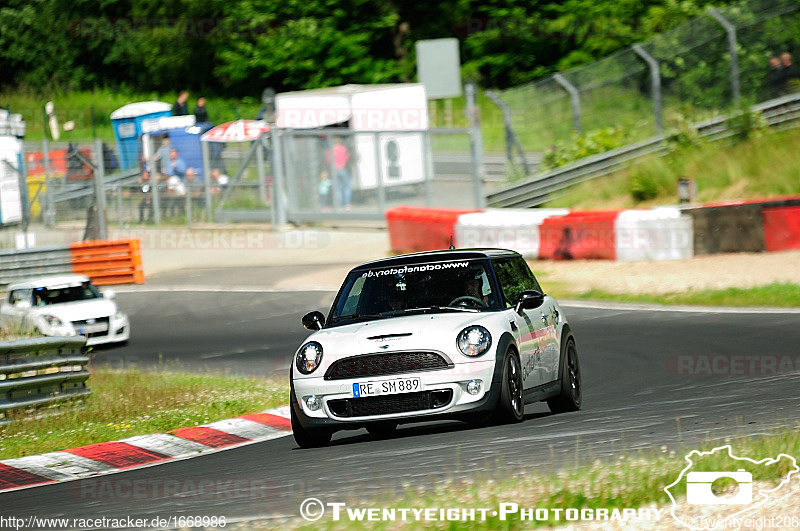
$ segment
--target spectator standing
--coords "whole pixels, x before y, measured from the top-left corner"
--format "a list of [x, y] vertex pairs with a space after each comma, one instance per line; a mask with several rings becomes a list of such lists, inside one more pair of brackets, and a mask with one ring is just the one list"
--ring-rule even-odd
[[[339, 204], [347, 210], [352, 210], [352, 198], [351, 177], [348, 169], [348, 165], [350, 154], [341, 137], [334, 138], [334, 146], [332, 150], [333, 163], [334, 167], [336, 187], [335, 191], [339, 200]], [[330, 163], [330, 152], [327, 156], [328, 163]]]
[[769, 60], [769, 69], [767, 75], [767, 82], [768, 80], [770, 98], [778, 97], [782, 92], [784, 87], [785, 81], [783, 69], [780, 58], [776, 56], [772, 56]]
[[[154, 215], [152, 200], [152, 185], [149, 171], [144, 170], [138, 180], [139, 187], [142, 194], [142, 198], [139, 204], [139, 223], [143, 223], [146, 221], [153, 221]], [[146, 212], [148, 216], [144, 216]]]
[[787, 51], [782, 53], [780, 57], [785, 87], [787, 91], [791, 91], [792, 87], [788, 87], [788, 83], [800, 80], [800, 72], [797, 67], [793, 62], [792, 54]]
[[203, 96], [197, 99], [197, 105], [195, 106], [194, 113], [197, 123], [201, 123], [210, 122], [208, 112], [206, 106], [206, 100]]
[[168, 137], [164, 137], [161, 144], [157, 150], [154, 156], [156, 163], [156, 170], [166, 176], [170, 162], [170, 141]]
[[179, 94], [176, 101], [173, 105], [172, 110], [172, 115], [177, 116], [188, 115], [189, 113], [187, 101], [190, 93], [186, 90], [182, 90]]
[[182, 158], [179, 155], [177, 150], [173, 148], [169, 153], [170, 161], [167, 167], [166, 175], [169, 177], [177, 177], [182, 181], [186, 173], [186, 165]]

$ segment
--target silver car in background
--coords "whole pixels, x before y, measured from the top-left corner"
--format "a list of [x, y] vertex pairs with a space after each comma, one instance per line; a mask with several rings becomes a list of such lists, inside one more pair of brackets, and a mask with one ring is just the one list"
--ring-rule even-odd
[[82, 335], [87, 338], [87, 346], [110, 343], [126, 343], [130, 335], [130, 323], [127, 315], [118, 308], [111, 290], [101, 293], [86, 276], [71, 274], [36, 278], [11, 284], [7, 287], [6, 294], [0, 307], [0, 324], [12, 329], [33, 330], [47, 336], [65, 336]]

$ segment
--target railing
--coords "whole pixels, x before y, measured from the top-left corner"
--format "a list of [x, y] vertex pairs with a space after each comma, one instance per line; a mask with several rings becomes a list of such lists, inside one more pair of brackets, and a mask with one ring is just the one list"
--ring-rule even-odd
[[0, 287], [16, 281], [36, 276], [68, 273], [72, 273], [72, 257], [69, 247], [64, 245], [22, 250], [6, 250], [0, 251]]
[[7, 424], [13, 420], [10, 414], [16, 410], [23, 411], [32, 408], [56, 405], [62, 402], [89, 395], [92, 391], [85, 385], [90, 373], [87, 367], [90, 360], [81, 350], [87, 340], [83, 336], [77, 337], [56, 337], [32, 338], [0, 342], [0, 425]]
[[[492, 207], [535, 207], [543, 204], [557, 196], [562, 190], [583, 182], [613, 173], [644, 157], [652, 155], [661, 156], [669, 152], [662, 134], [650, 139], [586, 158], [515, 184], [510, 185], [487, 196], [487, 204]], [[760, 112], [769, 126], [778, 129], [785, 129], [797, 126], [800, 118], [800, 94], [792, 94], [753, 106], [752, 111]], [[712, 141], [719, 140], [733, 135], [737, 132], [730, 129], [727, 115], [693, 125], [700, 136]]]
[[121, 284], [134, 283], [140, 284], [145, 282], [139, 239], [128, 239], [126, 240], [96, 240], [74, 243], [67, 245], [8, 251], [0, 251], [0, 287], [28, 278], [50, 275], [77, 273], [86, 275], [97, 285]]

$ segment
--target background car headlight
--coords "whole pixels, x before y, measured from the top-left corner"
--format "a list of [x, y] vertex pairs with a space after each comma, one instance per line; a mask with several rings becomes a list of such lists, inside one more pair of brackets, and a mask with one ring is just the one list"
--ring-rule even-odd
[[488, 330], [484, 327], [475, 325], [466, 328], [460, 332], [457, 338], [457, 344], [459, 349], [464, 355], [472, 357], [480, 356], [490, 349], [491, 343], [491, 336]]
[[122, 311], [118, 310], [117, 310], [114, 316], [115, 321], [116, 320], [120, 320], [124, 318], [125, 316], [125, 315]]
[[322, 347], [319, 343], [312, 341], [301, 346], [296, 355], [296, 368], [303, 374], [309, 374], [318, 368], [321, 362], [323, 353]]
[[57, 317], [49, 314], [44, 314], [46, 315], [42, 315], [42, 320], [43, 319], [45, 323], [51, 327], [63, 327], [64, 323]]

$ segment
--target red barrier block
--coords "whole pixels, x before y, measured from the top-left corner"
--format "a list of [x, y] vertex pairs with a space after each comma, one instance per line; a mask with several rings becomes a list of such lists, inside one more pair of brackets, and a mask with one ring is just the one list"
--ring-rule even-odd
[[445, 249], [449, 248], [451, 235], [455, 240], [455, 226], [460, 215], [480, 211], [475, 209], [455, 209], [433, 208], [401, 206], [391, 209], [386, 212], [392, 252], [402, 253]]
[[790, 206], [792, 207], [766, 208], [762, 211], [764, 230], [765, 250], [769, 252], [796, 249], [800, 249], [800, 206]]
[[616, 254], [615, 221], [620, 211], [605, 211], [571, 212], [564, 216], [554, 216], [546, 218], [539, 228], [540, 236], [539, 259], [563, 260], [576, 259], [603, 259], [616, 260]]

